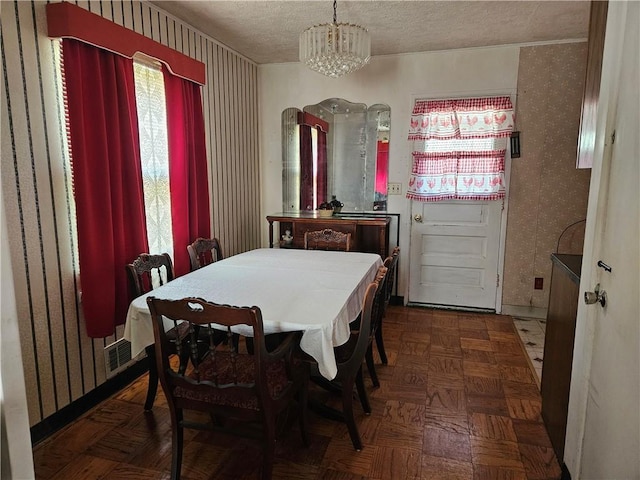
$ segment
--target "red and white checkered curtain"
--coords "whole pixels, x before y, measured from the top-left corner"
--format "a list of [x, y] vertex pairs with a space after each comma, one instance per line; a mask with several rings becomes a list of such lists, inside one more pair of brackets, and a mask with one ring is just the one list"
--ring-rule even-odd
[[408, 140], [413, 142], [412, 154], [413, 158], [412, 170], [408, 185], [407, 198], [420, 201], [437, 201], [449, 199], [480, 200], [496, 200], [505, 196], [504, 163], [507, 141], [514, 127], [514, 112], [510, 97], [501, 97], [427, 101], [423, 100], [416, 101], [411, 118]]

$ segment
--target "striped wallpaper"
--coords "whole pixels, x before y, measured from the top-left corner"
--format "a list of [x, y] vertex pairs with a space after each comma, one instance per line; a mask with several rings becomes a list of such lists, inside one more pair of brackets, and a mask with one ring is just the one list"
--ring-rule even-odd
[[[41, 1], [0, 2], [2, 67], [1, 120], [1, 173], [16, 294], [30, 423], [34, 425], [106, 382], [103, 348], [123, 335], [121, 326], [113, 337], [94, 339], [87, 338], [80, 309], [81, 293], [76, 247], [74, 242], [75, 216], [70, 196], [72, 190], [65, 136], [64, 112], [61, 103], [61, 79], [56, 67], [57, 44], [46, 36], [45, 2]], [[212, 231], [220, 239], [225, 257], [260, 246], [260, 183], [258, 150], [257, 65], [146, 2], [105, 0], [74, 2], [80, 6], [201, 61], [206, 64], [207, 84], [202, 91], [207, 135]]]

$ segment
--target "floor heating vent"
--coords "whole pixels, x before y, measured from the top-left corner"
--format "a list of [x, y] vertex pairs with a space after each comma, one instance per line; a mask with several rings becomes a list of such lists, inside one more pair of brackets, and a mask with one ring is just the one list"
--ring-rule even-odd
[[112, 343], [104, 348], [106, 375], [108, 379], [126, 368], [132, 363], [131, 348], [131, 343], [124, 339], [120, 339], [113, 343]]

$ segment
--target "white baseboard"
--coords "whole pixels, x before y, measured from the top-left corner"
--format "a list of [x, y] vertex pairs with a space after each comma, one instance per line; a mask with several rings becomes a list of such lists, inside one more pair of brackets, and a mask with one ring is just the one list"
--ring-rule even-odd
[[525, 306], [509, 305], [502, 305], [502, 309], [501, 314], [516, 317], [534, 318], [541, 319], [547, 319], [547, 308]]

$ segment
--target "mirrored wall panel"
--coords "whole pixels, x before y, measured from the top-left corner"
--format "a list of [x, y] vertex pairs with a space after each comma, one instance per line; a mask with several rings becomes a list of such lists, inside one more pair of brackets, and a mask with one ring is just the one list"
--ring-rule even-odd
[[283, 176], [283, 212], [293, 212], [304, 210], [316, 210], [323, 202], [331, 202], [333, 197], [343, 204], [342, 212], [386, 211], [387, 197], [389, 140], [390, 130], [390, 109], [388, 105], [376, 104], [368, 107], [364, 104], [354, 103], [338, 98], [332, 98], [315, 105], [308, 105], [301, 110], [294, 107], [285, 109], [282, 114]]

